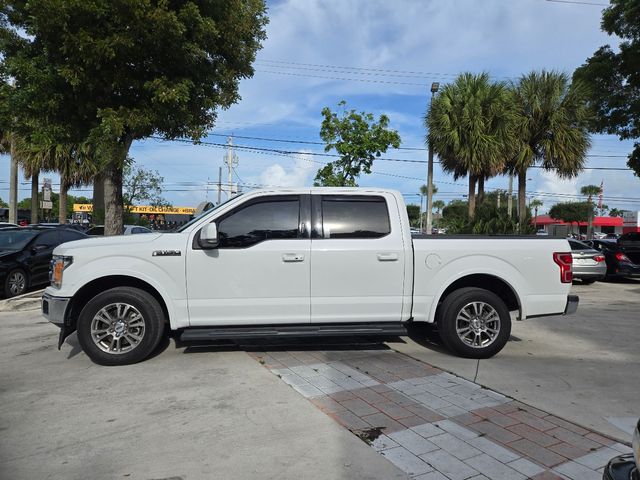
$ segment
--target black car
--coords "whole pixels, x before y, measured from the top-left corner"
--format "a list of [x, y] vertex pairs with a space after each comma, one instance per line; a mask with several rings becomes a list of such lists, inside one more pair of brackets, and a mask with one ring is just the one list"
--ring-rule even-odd
[[593, 240], [584, 242], [604, 254], [607, 267], [606, 278], [621, 277], [640, 277], [640, 265], [632, 261], [627, 250], [614, 241], [600, 240]]
[[604, 480], [640, 480], [640, 420], [634, 432], [633, 439], [633, 454], [620, 455], [610, 460], [610, 461], [604, 470], [603, 477]]
[[640, 264], [640, 232], [629, 232], [620, 236], [618, 240], [618, 245], [624, 249], [626, 253], [633, 263]]
[[87, 238], [85, 234], [72, 229], [33, 227], [25, 227], [23, 228], [9, 228], [0, 230], [0, 286], [5, 297], [12, 297], [24, 293], [29, 287], [49, 283], [49, 266], [54, 248], [65, 242]]

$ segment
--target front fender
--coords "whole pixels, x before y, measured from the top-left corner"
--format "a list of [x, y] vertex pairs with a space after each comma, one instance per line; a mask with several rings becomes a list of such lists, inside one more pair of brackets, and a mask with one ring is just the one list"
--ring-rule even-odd
[[72, 297], [84, 286], [93, 281], [112, 276], [124, 276], [134, 278], [150, 285], [159, 293], [166, 305], [169, 316], [170, 325], [172, 329], [182, 328], [189, 325], [186, 297], [184, 269], [184, 257], [179, 256], [173, 257], [162, 257], [162, 264], [160, 265], [138, 256], [119, 255], [100, 257], [79, 265], [72, 264], [63, 274], [63, 287], [55, 293], [63, 297]]

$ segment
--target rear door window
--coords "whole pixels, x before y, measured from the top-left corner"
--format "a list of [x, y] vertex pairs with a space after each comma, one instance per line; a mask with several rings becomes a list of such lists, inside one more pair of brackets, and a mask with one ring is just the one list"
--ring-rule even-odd
[[322, 195], [323, 239], [372, 239], [384, 237], [391, 232], [389, 215], [386, 200], [380, 196]]

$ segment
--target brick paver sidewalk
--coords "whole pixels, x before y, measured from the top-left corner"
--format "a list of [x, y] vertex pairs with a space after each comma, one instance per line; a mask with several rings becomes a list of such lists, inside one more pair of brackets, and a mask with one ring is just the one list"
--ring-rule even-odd
[[476, 384], [391, 350], [287, 351], [255, 352], [251, 354], [285, 382], [336, 421], [371, 445], [374, 449], [412, 477], [422, 480], [478, 480], [487, 478], [493, 480], [544, 479], [601, 480], [603, 468], [611, 457], [632, 451], [629, 447], [562, 419], [519, 402]]

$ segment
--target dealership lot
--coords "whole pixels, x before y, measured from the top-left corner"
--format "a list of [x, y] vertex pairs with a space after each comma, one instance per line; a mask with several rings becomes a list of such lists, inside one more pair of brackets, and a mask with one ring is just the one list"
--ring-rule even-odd
[[[490, 389], [471, 401], [492, 404], [513, 422], [512, 397], [545, 412], [548, 449], [560, 457], [548, 456], [549, 467], [513, 448], [501, 467], [483, 450], [471, 459], [450, 458], [434, 448], [419, 454], [426, 465], [488, 472], [505, 468], [540, 472], [540, 467], [567, 476], [601, 469], [602, 460], [586, 456], [594, 452], [605, 456], [627, 439], [624, 420], [640, 416], [637, 374], [640, 369], [638, 316], [640, 281], [573, 286], [582, 301], [577, 316], [531, 319], [513, 326], [513, 339], [497, 357], [479, 362], [454, 358], [434, 344], [420, 345], [408, 339], [392, 340], [386, 345], [356, 339], [320, 345], [258, 343], [250, 347], [177, 347], [172, 339], [156, 357], [137, 365], [114, 368], [96, 367], [80, 350], [74, 334], [58, 353], [55, 347], [58, 332], [35, 312], [0, 313], [0, 427], [4, 439], [0, 448], [0, 471], [5, 478], [270, 478], [404, 478], [406, 468], [421, 468], [424, 474], [441, 479], [409, 455], [414, 441], [422, 446], [464, 441], [451, 432], [422, 427], [424, 441], [400, 431], [454, 417], [461, 412], [402, 383], [403, 379], [422, 378], [420, 385], [430, 385], [435, 396], [449, 372], [474, 380]], [[333, 382], [345, 382], [338, 414], [349, 406], [365, 417], [382, 420], [382, 409], [401, 417], [386, 429], [396, 445], [373, 439], [373, 449], [340, 425], [367, 431], [372, 422], [361, 424], [353, 415], [324, 415], [333, 406], [312, 388], [338, 388], [327, 383], [289, 386], [297, 381], [277, 369], [288, 368], [292, 351], [298, 352], [293, 367], [342, 363], [360, 374], [334, 372]], [[402, 405], [373, 402], [364, 406], [353, 393], [368, 390], [400, 400], [407, 395], [415, 412], [403, 417]], [[583, 433], [582, 440], [567, 434], [556, 441], [548, 439], [559, 427], [548, 424], [565, 419], [578, 423], [570, 427]], [[494, 443], [503, 440], [521, 447], [529, 444], [516, 438], [492, 438], [505, 432], [495, 429], [481, 433]], [[512, 435], [532, 435], [525, 422], [509, 425]], [[469, 411], [482, 408], [453, 396], [446, 401]], [[487, 427], [471, 425], [454, 430], [463, 436]], [[578, 425], [615, 437], [612, 441], [582, 431]], [[452, 388], [461, 391], [470, 386], [456, 376]], [[377, 362], [379, 379], [371, 380]], [[419, 404], [431, 400], [432, 410]], [[469, 441], [493, 450], [472, 437]]]

